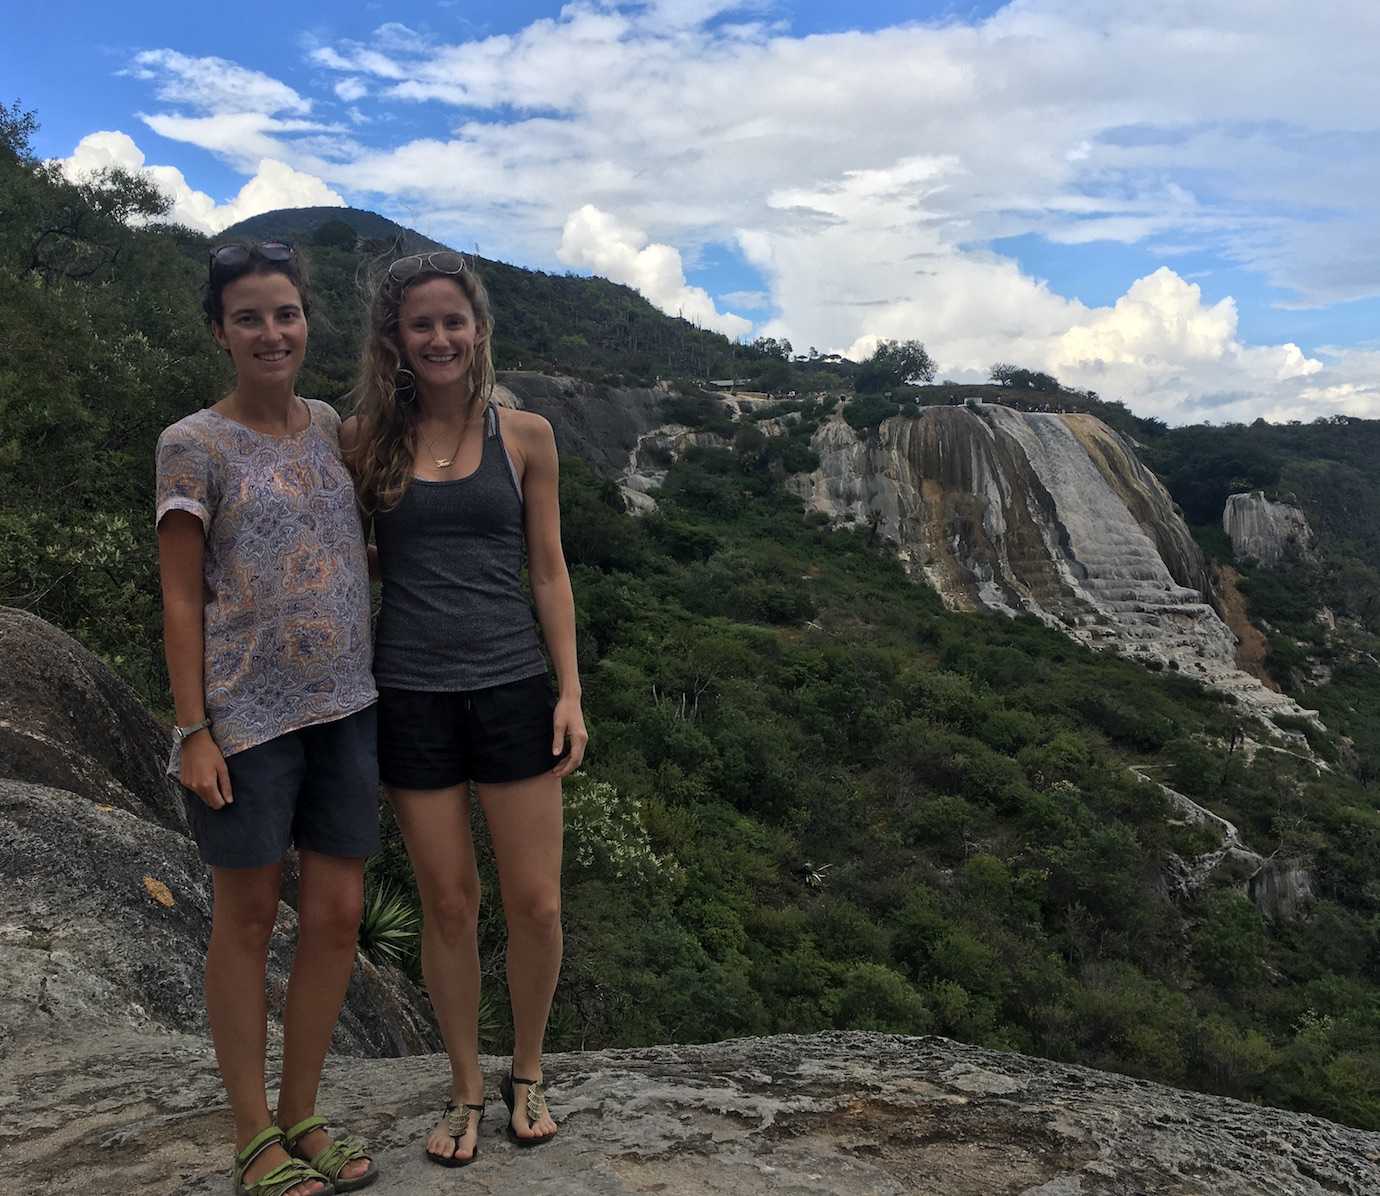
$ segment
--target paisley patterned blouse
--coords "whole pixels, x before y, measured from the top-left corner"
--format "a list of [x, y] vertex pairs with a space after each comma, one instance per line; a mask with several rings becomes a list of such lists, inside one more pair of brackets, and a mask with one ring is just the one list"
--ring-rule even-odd
[[[339, 415], [325, 402], [304, 399], [311, 417], [304, 431], [284, 437], [266, 436], [209, 409], [198, 411], [164, 430], [157, 444], [157, 522], [174, 509], [198, 516], [205, 531], [204, 679], [206, 706], [217, 745], [228, 756], [300, 728], [345, 717], [373, 703], [377, 697], [371, 672], [370, 596], [365, 545], [352, 482], [339, 454]], [[176, 747], [168, 769], [175, 774], [181, 765]]]

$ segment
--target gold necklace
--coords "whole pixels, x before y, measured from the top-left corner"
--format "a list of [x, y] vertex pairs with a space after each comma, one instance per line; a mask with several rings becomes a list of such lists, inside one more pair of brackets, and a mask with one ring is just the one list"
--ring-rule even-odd
[[437, 469], [445, 469], [451, 466], [456, 458], [464, 439], [468, 421], [462, 425], [460, 436], [450, 455], [446, 457], [438, 457], [433, 454], [430, 446], [424, 443], [427, 452]]

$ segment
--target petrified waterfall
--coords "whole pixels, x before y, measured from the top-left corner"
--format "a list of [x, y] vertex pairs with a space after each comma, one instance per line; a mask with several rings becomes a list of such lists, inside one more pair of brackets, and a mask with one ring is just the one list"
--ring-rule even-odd
[[1168, 494], [1117, 433], [1092, 416], [1020, 412], [997, 404], [925, 408], [918, 417], [895, 417], [861, 436], [837, 415], [822, 425], [812, 442], [822, 461], [817, 472], [793, 478], [794, 489], [814, 508], [845, 524], [872, 525], [894, 542], [909, 568], [926, 576], [952, 607], [1030, 614], [1095, 647], [1114, 648], [1142, 661], [1174, 668], [1231, 692], [1257, 713], [1306, 714], [1295, 704], [1236, 667], [1236, 638], [1209, 603], [1206, 563]]

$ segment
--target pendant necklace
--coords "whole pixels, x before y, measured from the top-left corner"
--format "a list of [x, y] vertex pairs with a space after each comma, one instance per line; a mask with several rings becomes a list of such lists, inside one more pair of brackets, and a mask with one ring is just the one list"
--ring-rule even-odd
[[450, 455], [446, 457], [437, 457], [431, 453], [430, 447], [427, 445], [427, 452], [437, 469], [444, 469], [450, 467], [456, 458], [464, 438], [466, 428], [462, 425], [462, 431], [454, 449]]

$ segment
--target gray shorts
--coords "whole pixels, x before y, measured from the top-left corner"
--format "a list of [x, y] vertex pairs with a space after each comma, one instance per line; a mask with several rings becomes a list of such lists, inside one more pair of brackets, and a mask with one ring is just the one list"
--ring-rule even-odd
[[211, 866], [237, 868], [260, 867], [280, 862], [290, 847], [340, 857], [365, 857], [377, 850], [379, 790], [376, 739], [376, 707], [372, 705], [346, 717], [293, 731], [226, 757], [233, 795], [233, 803], [213, 811], [193, 793], [185, 793], [189, 821], [203, 861]]

